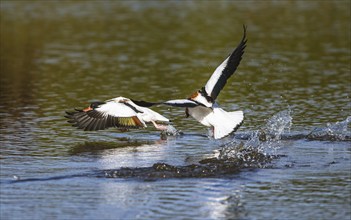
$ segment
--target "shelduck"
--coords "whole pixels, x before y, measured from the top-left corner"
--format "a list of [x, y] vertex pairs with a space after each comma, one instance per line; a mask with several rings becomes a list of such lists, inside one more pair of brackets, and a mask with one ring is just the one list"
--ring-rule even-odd
[[68, 121], [73, 126], [86, 131], [92, 131], [101, 130], [113, 127], [123, 130], [143, 128], [147, 127], [146, 123], [152, 123], [156, 129], [161, 130], [167, 130], [167, 126], [162, 124], [158, 124], [158, 122], [166, 123], [170, 123], [170, 120], [158, 113], [146, 107], [139, 106], [130, 99], [123, 97], [118, 97], [102, 102], [94, 102], [89, 105], [89, 107], [79, 110], [77, 109], [73, 112], [66, 112], [65, 117], [69, 119]]
[[220, 139], [225, 137], [236, 131], [240, 126], [244, 119], [244, 115], [243, 111], [236, 111], [228, 112], [220, 108], [216, 100], [217, 97], [225, 85], [227, 81], [233, 74], [236, 70], [242, 58], [247, 41], [246, 36], [246, 27], [243, 25], [244, 31], [243, 36], [241, 41], [237, 47], [233, 51], [216, 69], [204, 87], [194, 93], [187, 99], [182, 99], [170, 100], [165, 102], [153, 103], [142, 101], [134, 101], [142, 106], [147, 106], [149, 107], [153, 105], [162, 104], [178, 107], [185, 107], [186, 116], [191, 116], [205, 126], [212, 128], [214, 139]]

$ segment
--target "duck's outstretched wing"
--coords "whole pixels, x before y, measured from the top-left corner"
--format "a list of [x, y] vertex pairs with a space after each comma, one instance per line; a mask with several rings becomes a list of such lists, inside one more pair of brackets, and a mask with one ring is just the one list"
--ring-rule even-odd
[[149, 102], [141, 100], [136, 100], [130, 99], [131, 101], [137, 105], [142, 107], [146, 107], [148, 108], [153, 106], [162, 104], [162, 102]]
[[128, 106], [123, 103], [107, 102], [107, 103], [100, 105], [95, 108], [89, 108], [81, 110], [75, 109], [75, 112], [66, 112], [65, 117], [69, 119], [68, 122], [72, 124], [72, 126], [88, 131], [102, 130], [111, 127], [126, 129], [133, 128], [141, 128], [146, 127], [145, 123], [137, 117], [137, 112]]
[[175, 100], [169, 100], [165, 102], [164, 102], [161, 104], [177, 107], [188, 107], [190, 108], [195, 107], [200, 105], [200, 104], [194, 101], [186, 99], [177, 99]]
[[157, 105], [165, 105], [177, 107], [195, 107], [199, 105], [198, 103], [188, 99], [177, 99], [175, 100], [170, 100], [163, 102], [154, 102], [140, 101], [132, 100], [133, 102], [139, 106], [145, 107], [149, 107]]
[[244, 24], [243, 29], [244, 27], [244, 33], [241, 41], [239, 44], [231, 54], [224, 60], [222, 64], [218, 66], [210, 78], [207, 82], [204, 88], [208, 96], [209, 96], [214, 100], [216, 99], [218, 95], [225, 85], [229, 77], [234, 73], [238, 66], [242, 58], [243, 53], [246, 46], [247, 39], [246, 38], [246, 27]]

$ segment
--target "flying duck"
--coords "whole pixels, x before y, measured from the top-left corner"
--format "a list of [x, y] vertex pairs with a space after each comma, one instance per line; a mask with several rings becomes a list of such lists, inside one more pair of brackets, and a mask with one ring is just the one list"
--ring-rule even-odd
[[225, 85], [227, 81], [233, 74], [237, 68], [242, 58], [247, 41], [246, 36], [246, 27], [243, 25], [244, 31], [242, 39], [238, 46], [234, 50], [216, 69], [204, 87], [194, 93], [187, 99], [182, 99], [170, 100], [165, 102], [153, 103], [142, 101], [134, 101], [134, 102], [143, 106], [149, 107], [153, 105], [162, 104], [178, 107], [185, 107], [186, 117], [191, 116], [205, 126], [212, 128], [214, 139], [220, 139], [225, 137], [234, 132], [239, 128], [243, 121], [244, 115], [242, 111], [238, 111], [228, 112], [220, 108], [216, 100], [217, 97]]
[[74, 112], [66, 112], [65, 117], [69, 119], [68, 121], [73, 126], [86, 131], [93, 131], [106, 129], [111, 127], [115, 127], [121, 130], [135, 129], [147, 127], [146, 123], [152, 123], [156, 129], [161, 130], [167, 130], [167, 126], [156, 123], [159, 122], [168, 123], [171, 121], [158, 113], [146, 107], [139, 106], [131, 100], [127, 98], [122, 97], [118, 97], [102, 102], [94, 102], [89, 105], [89, 107], [79, 110], [76, 108]]

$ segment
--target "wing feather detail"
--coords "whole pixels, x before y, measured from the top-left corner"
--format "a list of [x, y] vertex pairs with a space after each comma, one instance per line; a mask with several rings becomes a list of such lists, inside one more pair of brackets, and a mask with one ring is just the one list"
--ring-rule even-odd
[[65, 117], [69, 119], [68, 121], [73, 126], [86, 131], [90, 131], [103, 130], [108, 128], [113, 127], [124, 129], [133, 129], [142, 128], [146, 127], [145, 123], [140, 119], [138, 118], [137, 114], [131, 106], [128, 106], [123, 103], [108, 102], [99, 106], [94, 109], [88, 111], [77, 109], [73, 112], [66, 112]]
[[218, 95], [225, 85], [227, 81], [233, 74], [236, 70], [239, 65], [243, 55], [247, 40], [246, 37], [246, 27], [244, 24], [243, 29], [244, 27], [244, 33], [241, 41], [239, 44], [231, 54], [218, 66], [210, 78], [207, 82], [205, 86], [205, 90], [208, 96], [209, 96], [214, 100], [216, 99]]
[[165, 105], [177, 107], [195, 107], [199, 105], [197, 102], [187, 99], [177, 99], [173, 100], [169, 100], [164, 102], [154, 102], [140, 101], [132, 100], [136, 105], [144, 107], [150, 107], [156, 105]]
[[69, 119], [68, 122], [72, 124], [72, 126], [79, 128], [77, 129], [82, 129], [86, 131], [90, 131], [103, 130], [112, 127], [127, 129], [133, 129], [144, 128], [145, 124], [136, 116], [126, 117], [117, 117], [105, 114], [104, 117], [101, 113], [97, 113], [96, 110], [91, 110], [87, 112], [82, 112], [78, 111], [74, 112], [67, 112], [65, 117]]
[[191, 100], [185, 99], [177, 99], [175, 100], [169, 100], [165, 102], [164, 102], [161, 104], [177, 107], [195, 107], [199, 105], [197, 102]]

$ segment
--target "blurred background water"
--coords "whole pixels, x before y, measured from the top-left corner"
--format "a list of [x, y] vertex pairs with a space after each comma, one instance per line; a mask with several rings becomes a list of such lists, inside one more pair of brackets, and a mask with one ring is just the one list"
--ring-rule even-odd
[[[114, 129], [97, 132], [85, 132], [72, 128], [63, 117], [65, 110], [86, 106], [88, 102], [122, 96], [140, 100], [155, 101], [186, 97], [204, 85], [214, 70], [241, 40], [243, 23], [248, 26], [248, 42], [243, 59], [237, 71], [220, 94], [218, 101], [225, 110], [244, 110], [246, 118], [238, 132], [248, 133], [258, 130], [277, 112], [290, 109], [292, 120], [291, 133], [304, 134], [332, 123], [343, 121], [351, 115], [350, 30], [350, 1], [120, 1], [0, 1], [0, 131], [1, 135], [0, 206], [1, 219], [40, 219], [44, 218], [63, 219], [75, 218], [86, 219], [153, 219], [157, 218], [242, 219], [349, 219], [351, 206], [350, 141], [325, 141], [300, 139], [279, 141], [278, 153], [287, 156], [277, 160], [271, 168], [246, 170], [229, 178], [172, 179], [152, 181], [96, 178], [90, 175], [93, 171], [126, 167], [145, 167], [157, 162], [166, 162], [176, 166], [194, 163], [200, 158], [214, 155], [228, 139], [221, 141], [209, 140], [206, 136], [207, 130], [191, 118], [185, 118], [183, 109], [158, 107], [154, 109], [173, 120], [175, 126], [188, 135], [160, 140], [159, 133], [153, 129], [121, 133]], [[12, 182], [14, 174], [16, 178], [34, 180], [16, 183]], [[107, 147], [103, 149], [88, 148], [90, 145]]]

